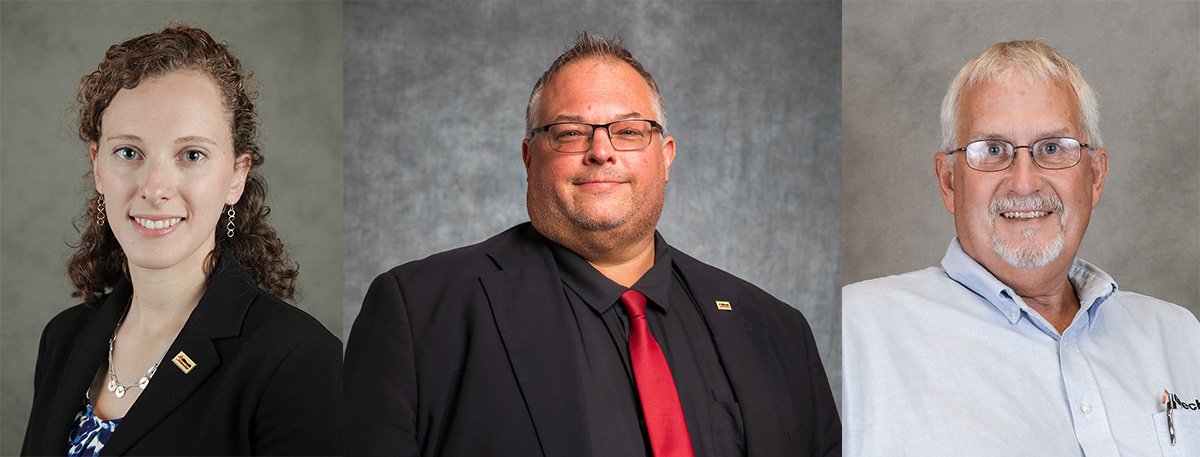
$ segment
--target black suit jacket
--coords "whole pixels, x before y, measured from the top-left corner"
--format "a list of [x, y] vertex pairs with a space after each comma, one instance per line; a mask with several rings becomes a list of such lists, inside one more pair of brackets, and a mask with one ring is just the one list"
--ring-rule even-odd
[[[570, 337], [574, 323], [555, 262], [545, 240], [527, 222], [481, 243], [405, 264], [379, 276], [370, 287], [349, 338], [345, 358], [347, 421], [347, 455], [454, 456], [543, 456], [581, 457], [591, 455], [578, 367]], [[753, 457], [804, 455], [840, 455], [841, 429], [834, 401], [810, 328], [801, 313], [746, 282], [676, 251], [674, 261], [702, 311], [742, 412], [747, 454]], [[717, 300], [730, 302], [733, 311], [717, 310]]]
[[[102, 450], [101, 455], [238, 455], [261, 454], [308, 455], [342, 455], [343, 411], [340, 341], [308, 314], [258, 289], [248, 274], [225, 252], [210, 280], [209, 287], [168, 350], [151, 383], [132, 406]], [[121, 281], [95, 309], [79, 305], [62, 312], [47, 325], [42, 335], [36, 369], [33, 407], [21, 454], [25, 455], [65, 455], [74, 418], [83, 404], [85, 393], [102, 363], [106, 363], [108, 342], [133, 290], [129, 281]], [[187, 375], [170, 360], [182, 350], [196, 365]]]

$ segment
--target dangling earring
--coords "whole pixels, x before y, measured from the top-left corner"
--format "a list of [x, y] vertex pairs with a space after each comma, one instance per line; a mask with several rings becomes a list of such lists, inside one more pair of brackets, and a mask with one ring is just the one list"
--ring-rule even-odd
[[103, 194], [98, 193], [97, 202], [96, 204], [98, 213], [97, 212], [96, 221], [98, 226], [104, 226], [106, 222], [104, 197]]
[[227, 231], [227, 235], [230, 239], [234, 236], [235, 232], [234, 218], [236, 213], [232, 205], [230, 205], [227, 212], [228, 218]]

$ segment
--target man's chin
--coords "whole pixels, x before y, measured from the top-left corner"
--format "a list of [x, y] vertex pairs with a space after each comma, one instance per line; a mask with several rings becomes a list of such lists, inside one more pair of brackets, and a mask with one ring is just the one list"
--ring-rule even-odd
[[581, 230], [597, 232], [604, 232], [619, 229], [629, 221], [629, 215], [627, 211], [618, 211], [611, 208], [578, 208], [576, 209], [567, 211], [564, 215], [570, 223]]
[[1041, 268], [1051, 263], [1061, 255], [1064, 245], [1065, 238], [1061, 235], [1047, 242], [1036, 242], [1028, 239], [1015, 242], [1007, 242], [993, 235], [993, 248], [997, 255], [1007, 263], [1015, 268], [1028, 269]]
[[615, 238], [627, 224], [625, 218], [605, 217], [599, 217], [579, 212], [569, 213], [556, 212], [552, 213], [537, 214], [531, 213], [531, 220], [536, 228], [545, 236], [568, 247], [573, 248], [580, 244], [595, 244], [606, 239]]
[[622, 220], [594, 219], [573, 219], [572, 222], [574, 226], [583, 231], [592, 232], [607, 232], [619, 229], [624, 225], [624, 221]]

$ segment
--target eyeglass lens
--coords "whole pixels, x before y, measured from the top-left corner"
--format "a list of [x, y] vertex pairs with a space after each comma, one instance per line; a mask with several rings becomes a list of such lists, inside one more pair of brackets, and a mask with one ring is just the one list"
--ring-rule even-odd
[[1079, 141], [1071, 138], [1046, 138], [1036, 142], [1031, 146], [1014, 147], [1011, 143], [1003, 140], [981, 140], [970, 143], [965, 147], [968, 164], [973, 168], [983, 171], [995, 171], [1007, 169], [1015, 159], [1016, 149], [1031, 149], [1035, 163], [1040, 166], [1047, 169], [1057, 169], [1068, 168], [1079, 162], [1081, 151], [1081, 145]]
[[[548, 127], [548, 136], [552, 149], [561, 152], [584, 152], [590, 148], [595, 129], [592, 125], [583, 123], [560, 123]], [[650, 144], [652, 136], [652, 126], [650, 122], [645, 120], [631, 120], [616, 122], [608, 125], [606, 130], [613, 147], [618, 150], [634, 150], [643, 148]]]

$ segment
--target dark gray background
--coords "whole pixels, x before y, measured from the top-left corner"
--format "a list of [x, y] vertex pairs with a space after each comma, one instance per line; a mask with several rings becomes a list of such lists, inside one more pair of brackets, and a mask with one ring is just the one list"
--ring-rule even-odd
[[1078, 66], [1099, 96], [1102, 136], [1109, 152], [1109, 172], [1101, 201], [1095, 211], [1078, 255], [1112, 274], [1121, 288], [1173, 302], [1200, 314], [1200, 79], [1200, 2], [852, 2], [844, 3], [843, 95], [843, 284], [938, 265], [954, 233], [953, 217], [944, 208], [934, 176], [933, 158], [940, 145], [939, 109], [945, 90], [959, 69], [993, 43], [1018, 39], [1043, 39]]
[[64, 273], [70, 251], [65, 242], [79, 239], [70, 223], [85, 204], [79, 191], [94, 188], [81, 177], [90, 167], [86, 146], [77, 138], [66, 114], [82, 76], [96, 69], [109, 46], [135, 36], [160, 30], [173, 18], [207, 29], [217, 40], [226, 40], [261, 82], [258, 106], [266, 164], [262, 169], [270, 186], [271, 221], [299, 264], [302, 299], [296, 304], [319, 319], [335, 334], [341, 334], [342, 240], [341, 212], [342, 208], [342, 4], [338, 2], [308, 3], [256, 2], [242, 3], [56, 2], [34, 3], [0, 2], [0, 152], [3, 217], [0, 221], [0, 305], [2, 337], [0, 391], [0, 455], [14, 455], [19, 452], [31, 402], [34, 364], [41, 330], [52, 316], [76, 303]]
[[455, 247], [476, 243], [527, 219], [525, 174], [520, 155], [526, 103], [534, 82], [583, 29], [609, 37], [619, 34], [660, 84], [677, 150], [659, 229], [671, 245], [749, 281], [803, 311], [811, 323], [835, 392], [840, 390], [840, 63], [841, 17], [838, 3], [727, 3], [721, 2], [669, 3], [647, 2], [558, 3], [542, 2], [352, 3], [345, 4], [345, 274], [343, 335], [347, 335], [371, 280], [391, 267]]

